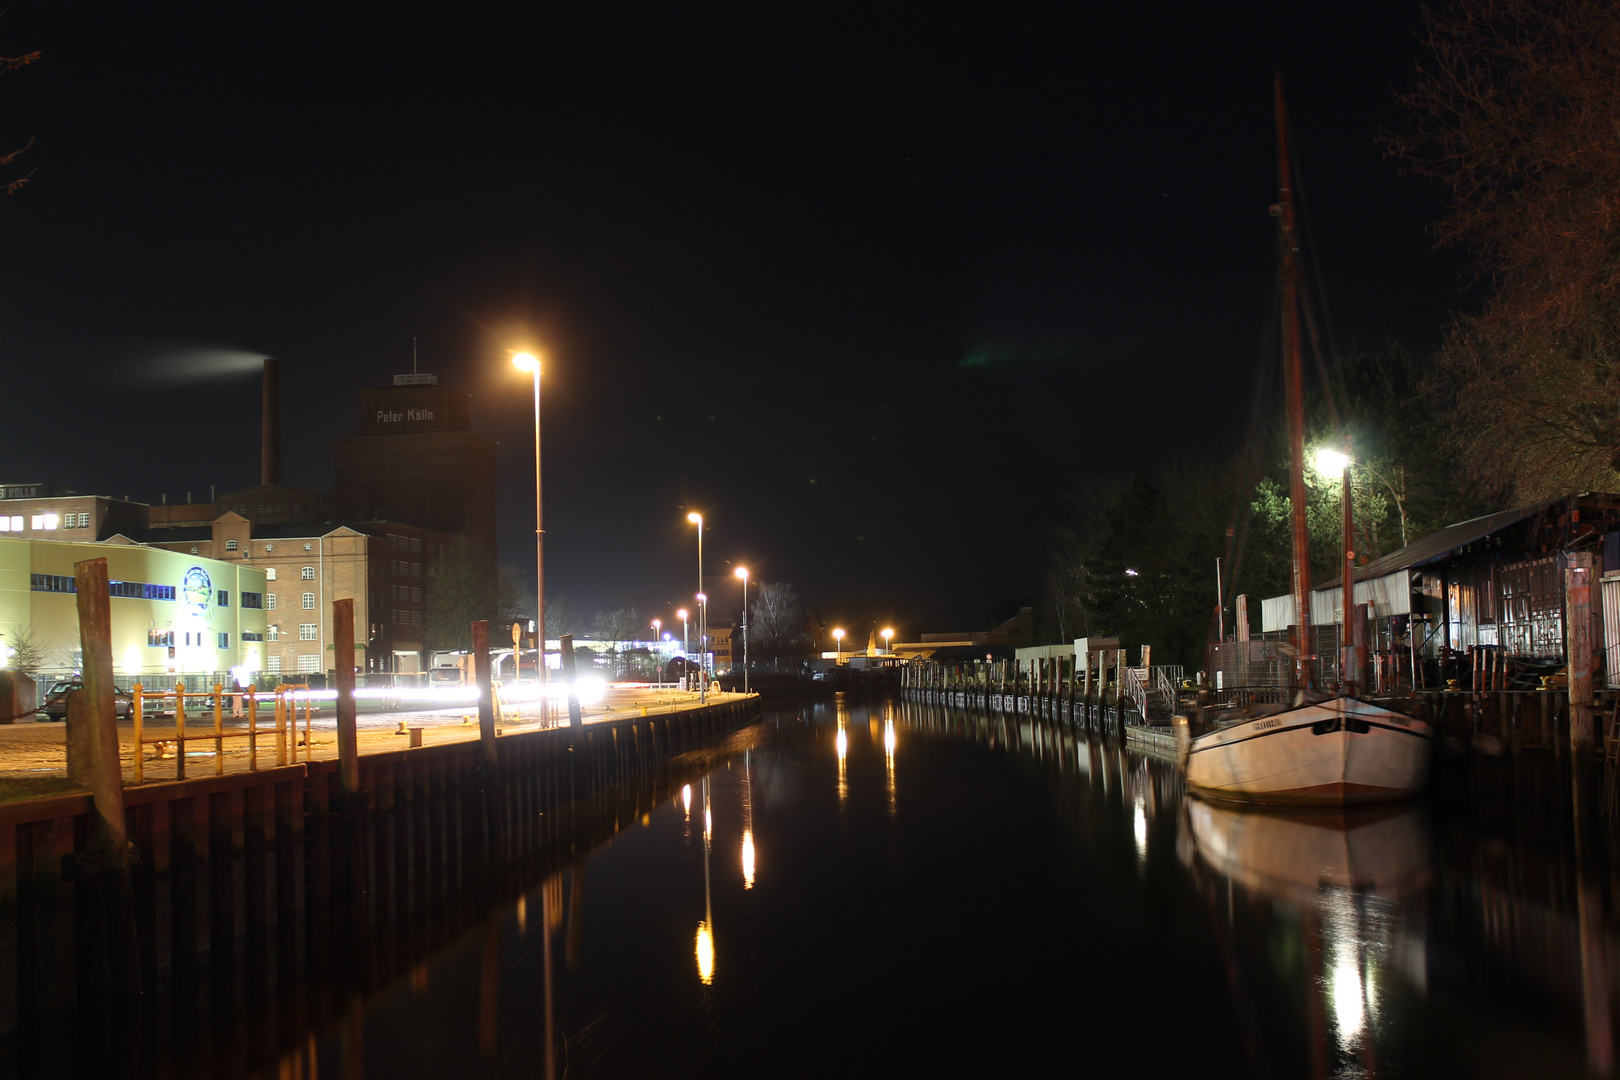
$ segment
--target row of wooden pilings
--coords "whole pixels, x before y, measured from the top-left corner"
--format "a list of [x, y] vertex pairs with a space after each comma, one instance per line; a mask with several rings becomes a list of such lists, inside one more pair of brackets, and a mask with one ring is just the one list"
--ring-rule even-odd
[[1125, 737], [1128, 727], [1144, 723], [1138, 709], [1120, 693], [1119, 673], [1124, 661], [1123, 649], [1099, 653], [1100, 665], [1076, 672], [1071, 658], [1058, 657], [1028, 661], [1028, 670], [1022, 670], [1016, 661], [964, 664], [925, 663], [907, 665], [902, 676], [903, 695], [917, 700], [1040, 716], [1072, 723], [1088, 729]]
[[223, 1009], [322, 962], [333, 934], [347, 940], [377, 927], [419, 927], [430, 938], [437, 913], [511, 869], [545, 858], [566, 862], [602, 828], [580, 820], [598, 794], [620, 781], [669, 774], [671, 762], [746, 725], [759, 711], [757, 697], [687, 711], [499, 736], [493, 762], [477, 740], [359, 756], [356, 793], [345, 796], [337, 761], [306, 762], [262, 771], [132, 787], [124, 792], [124, 820], [130, 842], [127, 907], [133, 933], [120, 934], [118, 886], [97, 862], [92, 796], [76, 795], [0, 806], [0, 1033], [14, 1043], [44, 1019], [90, 1001], [115, 1000], [138, 986], [147, 998], [184, 985]]

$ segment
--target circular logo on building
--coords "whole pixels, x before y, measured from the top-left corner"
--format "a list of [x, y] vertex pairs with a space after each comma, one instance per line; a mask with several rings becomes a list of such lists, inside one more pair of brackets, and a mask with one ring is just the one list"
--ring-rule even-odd
[[181, 589], [181, 597], [188, 611], [193, 615], [200, 617], [206, 616], [212, 597], [211, 579], [205, 569], [199, 566], [194, 566], [187, 571], [183, 579]]

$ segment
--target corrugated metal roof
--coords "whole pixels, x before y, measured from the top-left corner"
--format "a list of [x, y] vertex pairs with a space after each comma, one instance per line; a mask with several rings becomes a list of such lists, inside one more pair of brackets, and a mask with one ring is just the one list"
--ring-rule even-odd
[[1561, 499], [1493, 513], [1444, 527], [1418, 541], [1358, 568], [1356, 574], [1357, 581], [1373, 579], [1398, 571], [1422, 565], [1446, 556], [1450, 552], [1538, 514], [1566, 500]]

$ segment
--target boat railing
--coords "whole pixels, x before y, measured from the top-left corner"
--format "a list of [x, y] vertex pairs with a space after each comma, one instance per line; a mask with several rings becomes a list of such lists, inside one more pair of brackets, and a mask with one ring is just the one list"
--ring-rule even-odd
[[1257, 704], [1282, 704], [1288, 700], [1290, 693], [1289, 688], [1276, 686], [1254, 686], [1252, 687], [1233, 687], [1209, 691], [1208, 705], [1213, 708], [1232, 709], [1241, 709]]

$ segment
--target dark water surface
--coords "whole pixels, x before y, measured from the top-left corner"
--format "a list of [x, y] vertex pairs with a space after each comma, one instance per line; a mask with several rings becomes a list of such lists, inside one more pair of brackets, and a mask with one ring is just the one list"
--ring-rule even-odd
[[[1242, 814], [1183, 797], [1175, 767], [1053, 725], [899, 702], [840, 700], [770, 713], [711, 773], [614, 840], [492, 914], [488, 924], [260, 1075], [288, 1077], [510, 1077], [1031, 1075], [1051, 1072], [1149, 1076], [1580, 1076], [1610, 1072], [1616, 930], [1606, 861], [1582, 872], [1547, 763], [1498, 761], [1423, 804], [1349, 818]], [[1548, 804], [1539, 830], [1513, 824], [1537, 797]]]

